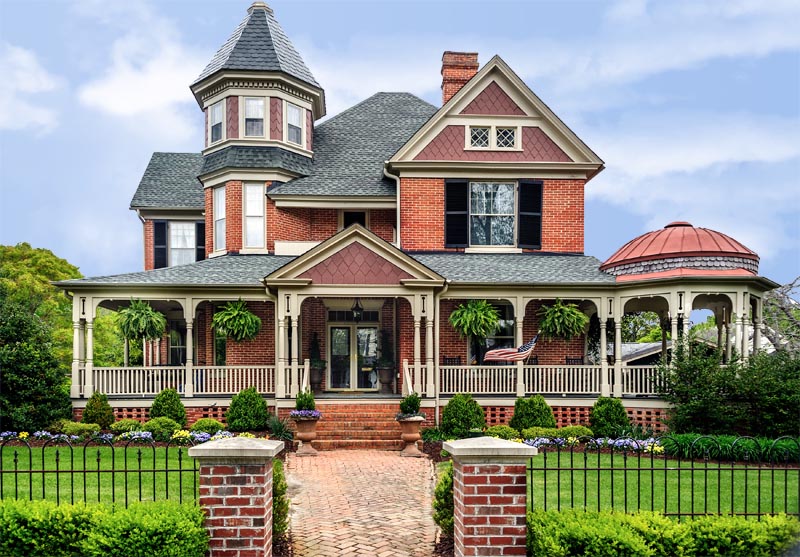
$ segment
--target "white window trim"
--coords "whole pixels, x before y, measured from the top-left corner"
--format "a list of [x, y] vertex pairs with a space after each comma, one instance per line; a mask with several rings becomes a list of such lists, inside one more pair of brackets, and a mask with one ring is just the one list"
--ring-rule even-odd
[[[242, 247], [239, 253], [248, 254], [268, 254], [267, 245], [268, 240], [267, 235], [267, 218], [266, 187], [264, 183], [258, 182], [243, 182], [242, 190]], [[246, 221], [248, 217], [247, 212], [247, 199], [246, 190], [247, 186], [260, 186], [262, 190], [263, 215], [262, 217], [264, 229], [264, 245], [259, 247], [246, 247]]]
[[227, 232], [227, 207], [225, 207], [225, 216], [223, 217], [225, 221], [225, 230], [223, 235], [224, 245], [221, 247], [217, 245], [217, 222], [223, 219], [218, 219], [218, 213], [217, 209], [218, 205], [216, 202], [217, 197], [216, 193], [219, 189], [223, 191], [223, 204], [227, 204], [227, 198], [226, 186], [218, 186], [212, 190], [212, 238], [213, 250], [212, 255], [217, 255], [226, 253], [227, 249], [227, 244], [226, 240]]
[[[172, 249], [178, 249], [189, 250], [192, 252], [193, 262], [197, 261], [196, 257], [197, 245], [197, 221], [181, 220], [167, 220], [167, 267], [171, 267], [176, 266], [173, 260]], [[171, 231], [172, 226], [177, 223], [190, 223], [192, 226], [192, 235], [194, 239], [190, 248], [173, 248], [171, 239], [172, 229]]]
[[370, 225], [370, 209], [339, 209], [337, 213], [337, 219], [338, 217], [337, 226], [337, 231], [343, 230], [344, 226], [344, 212], [365, 212], [365, 228], [369, 229]]
[[[468, 237], [469, 245], [465, 248], [465, 252], [474, 253], [496, 253], [500, 252], [505, 253], [521, 253], [522, 249], [518, 248], [519, 242], [518, 237], [519, 215], [518, 205], [519, 203], [519, 185], [518, 181], [487, 180], [483, 181], [475, 180], [470, 180], [468, 183]], [[471, 245], [472, 233], [471, 227], [473, 214], [471, 208], [471, 188], [474, 183], [481, 184], [512, 184], [514, 189], [514, 204], [513, 211], [511, 215], [514, 219], [513, 243], [506, 245]], [[506, 214], [498, 215], [497, 216], [507, 216]]]
[[[208, 146], [219, 144], [227, 139], [226, 120], [226, 111], [227, 99], [223, 98], [216, 102], [209, 105], [208, 108], [208, 121], [207, 132]], [[221, 138], [216, 141], [211, 141], [212, 134], [211, 130], [213, 125], [211, 117], [212, 108], [221, 102], [222, 109], [221, 132]]]
[[[240, 139], [247, 140], [261, 140], [268, 139], [270, 122], [269, 123], [270, 111], [270, 98], [266, 96], [253, 95], [239, 96], [239, 112], [240, 116], [239, 121], [239, 127], [241, 131], [240, 135]], [[264, 124], [263, 128], [264, 132], [261, 136], [251, 135], [246, 135], [246, 99], [258, 99], [262, 100], [264, 111]]]
[[[522, 146], [522, 125], [488, 124], [475, 124], [473, 125], [465, 125], [465, 150], [472, 151], [484, 151], [519, 152], [523, 151]], [[512, 147], [501, 147], [497, 146], [497, 128], [516, 128], [515, 135], [515, 145]], [[471, 128], [489, 128], [489, 147], [477, 147], [471, 145]]]
[[[286, 144], [306, 150], [306, 108], [298, 104], [284, 100], [283, 103], [283, 140]], [[301, 140], [299, 144], [288, 140], [288, 130], [289, 126], [288, 121], [288, 106], [290, 104], [300, 109], [301, 113]]]

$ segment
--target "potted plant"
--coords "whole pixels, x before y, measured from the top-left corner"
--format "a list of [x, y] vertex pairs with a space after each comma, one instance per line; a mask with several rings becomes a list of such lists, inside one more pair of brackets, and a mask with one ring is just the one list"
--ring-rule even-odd
[[486, 338], [497, 331], [499, 327], [499, 311], [486, 300], [469, 300], [466, 305], [461, 304], [450, 314], [449, 321], [451, 325], [459, 334], [461, 338], [469, 337], [473, 344], [473, 354], [479, 362], [482, 357], [482, 352]]
[[378, 361], [377, 368], [380, 385], [380, 393], [385, 394], [391, 394], [395, 370], [395, 362], [391, 334], [385, 330], [381, 330], [380, 336], [381, 344], [380, 357]]
[[326, 367], [326, 360], [321, 359], [320, 344], [317, 332], [313, 332], [309, 345], [310, 375], [310, 380], [311, 388], [313, 393], [320, 393]]
[[562, 302], [562, 300], [557, 298], [552, 306], [543, 306], [540, 310], [541, 319], [540, 326], [540, 334], [547, 338], [560, 338], [565, 340], [569, 340], [582, 334], [585, 329], [589, 319], [578, 307], [576, 304]]
[[314, 456], [318, 453], [313, 447], [311, 443], [316, 437], [316, 428], [317, 422], [321, 417], [321, 413], [315, 408], [315, 404], [313, 392], [309, 391], [302, 391], [296, 395], [295, 409], [290, 412], [290, 416], [295, 422], [297, 432], [296, 437], [300, 442], [296, 455], [299, 456]]
[[[118, 326], [123, 337], [127, 343], [133, 340], [153, 340], [162, 338], [166, 330], [167, 322], [165, 316], [151, 307], [149, 303], [136, 299], [132, 299], [128, 307], [120, 309], [118, 313]], [[128, 365], [127, 351], [125, 357], [125, 365]]]
[[251, 340], [256, 337], [261, 328], [261, 322], [260, 318], [248, 310], [246, 302], [241, 299], [237, 301], [232, 301], [227, 303], [215, 313], [212, 319], [212, 328], [216, 331], [232, 339], [237, 342], [242, 342], [246, 340]]
[[415, 393], [411, 393], [402, 399], [400, 403], [400, 412], [396, 415], [396, 419], [402, 427], [401, 440], [405, 443], [405, 447], [401, 451], [400, 456], [407, 457], [420, 457], [424, 454], [418, 449], [417, 444], [421, 437], [420, 432], [420, 427], [426, 418], [424, 414], [420, 412], [421, 399], [419, 394]]

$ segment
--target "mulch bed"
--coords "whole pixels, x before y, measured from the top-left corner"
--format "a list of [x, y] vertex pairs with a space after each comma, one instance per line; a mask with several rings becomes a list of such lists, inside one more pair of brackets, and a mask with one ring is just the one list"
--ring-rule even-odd
[[291, 533], [273, 539], [273, 543], [272, 547], [273, 551], [273, 557], [293, 557], [294, 554]]
[[453, 538], [441, 537], [437, 541], [434, 548], [434, 557], [454, 557], [454, 542]]
[[423, 444], [422, 452], [426, 454], [434, 464], [438, 464], [439, 462], [451, 460], [449, 456], [443, 457], [441, 453], [442, 453], [442, 449], [443, 441], [424, 441]]

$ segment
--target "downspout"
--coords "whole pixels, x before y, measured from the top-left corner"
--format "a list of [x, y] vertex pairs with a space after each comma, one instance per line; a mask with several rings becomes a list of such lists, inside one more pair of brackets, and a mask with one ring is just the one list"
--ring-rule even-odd
[[400, 176], [390, 173], [388, 169], [389, 161], [384, 162], [383, 172], [384, 176], [395, 181], [396, 185], [396, 240], [395, 244], [398, 249], [402, 249], [401, 244], [400, 210]]
[[440, 379], [439, 369], [440, 355], [439, 349], [440, 345], [439, 341], [440, 337], [440, 325], [441, 317], [440, 313], [441, 303], [441, 297], [448, 291], [451, 280], [446, 279], [442, 290], [435, 295], [435, 321], [434, 325], [436, 342], [434, 346], [434, 369], [437, 374], [435, 382], [437, 386], [437, 390], [435, 398], [435, 425], [439, 427], [439, 413], [440, 399], [439, 395]]

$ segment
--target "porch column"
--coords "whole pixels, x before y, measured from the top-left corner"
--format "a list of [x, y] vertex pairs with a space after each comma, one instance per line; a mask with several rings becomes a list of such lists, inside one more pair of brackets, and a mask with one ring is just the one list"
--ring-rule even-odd
[[290, 321], [291, 331], [291, 360], [290, 364], [292, 368], [293, 385], [296, 385], [296, 392], [298, 392], [305, 387], [305, 381], [300, 380], [299, 365], [299, 350], [298, 327], [298, 316], [292, 316]]
[[[283, 317], [279, 319], [279, 340], [278, 344], [279, 370], [279, 375], [283, 380], [286, 376], [287, 360], [286, 361], [287, 345], [286, 319]], [[296, 389], [292, 376], [286, 386], [286, 395], [293, 398], [296, 394]]]
[[93, 376], [93, 320], [87, 317], [86, 322], [86, 356], [84, 378], [84, 397], [87, 398], [91, 396], [94, 391]]
[[434, 321], [429, 314], [426, 318], [426, 397], [433, 397], [435, 393], [434, 384], [434, 376], [435, 372], [434, 365], [434, 336], [433, 331]]
[[[285, 328], [285, 319], [279, 317], [277, 320], [277, 336], [275, 360], [276, 366], [276, 376], [275, 380], [276, 392], [276, 398], [285, 398], [287, 395], [287, 389], [283, 358], [284, 352]], [[278, 310], [278, 305], [276, 302], [276, 313]]]
[[185, 377], [185, 381], [184, 393], [186, 397], [193, 397], [194, 393], [193, 374], [193, 352], [194, 348], [193, 343], [193, 318], [186, 318], [186, 354]]
[[736, 349], [743, 358], [744, 353], [742, 349], [743, 345], [744, 328], [743, 319], [740, 313], [736, 320], [735, 327], [735, 335]]
[[732, 338], [730, 324], [729, 320], [724, 322], [725, 334], [725, 362], [728, 363], [730, 362], [732, 354]]
[[157, 338], [154, 342], [155, 360], [155, 365], [160, 365], [161, 363], [161, 338]]
[[622, 396], [623, 389], [622, 368], [622, 336], [621, 332], [622, 326], [621, 320], [618, 320], [615, 316], [614, 320], [615, 330], [615, 349], [614, 354], [615, 358], [614, 369], [614, 379], [613, 396], [619, 398]]
[[421, 378], [420, 374], [421, 358], [421, 322], [419, 318], [415, 316], [414, 319], [414, 370], [413, 387], [410, 392], [414, 392], [421, 393]]
[[610, 396], [610, 387], [608, 375], [607, 336], [607, 319], [600, 319], [600, 363], [601, 367], [600, 390], [601, 396], [606, 397]]
[[761, 350], [762, 335], [762, 331], [763, 323], [759, 320], [754, 322], [753, 343], [753, 353], [754, 355]]
[[128, 367], [130, 364], [130, 343], [129, 339], [125, 338], [123, 345], [123, 363], [124, 367]]
[[[520, 346], [526, 342], [523, 336], [524, 334], [524, 313], [521, 312], [519, 307], [515, 307], [516, 325], [515, 338], [516, 346]], [[526, 393], [525, 379], [524, 374], [524, 362], [519, 360], [516, 364], [516, 371], [517, 375], [516, 382], [516, 397], [524, 397]]]
[[70, 397], [74, 399], [80, 397], [80, 355], [81, 325], [80, 320], [73, 321], [73, 356], [71, 372], [71, 376]]
[[678, 341], [679, 343], [678, 330], [678, 320], [677, 316], [673, 316], [670, 320], [673, 352], [674, 355]]
[[742, 336], [741, 347], [742, 359], [745, 363], [749, 357], [750, 353], [749, 336], [750, 338], [750, 320], [747, 315], [743, 315], [742, 320]]

